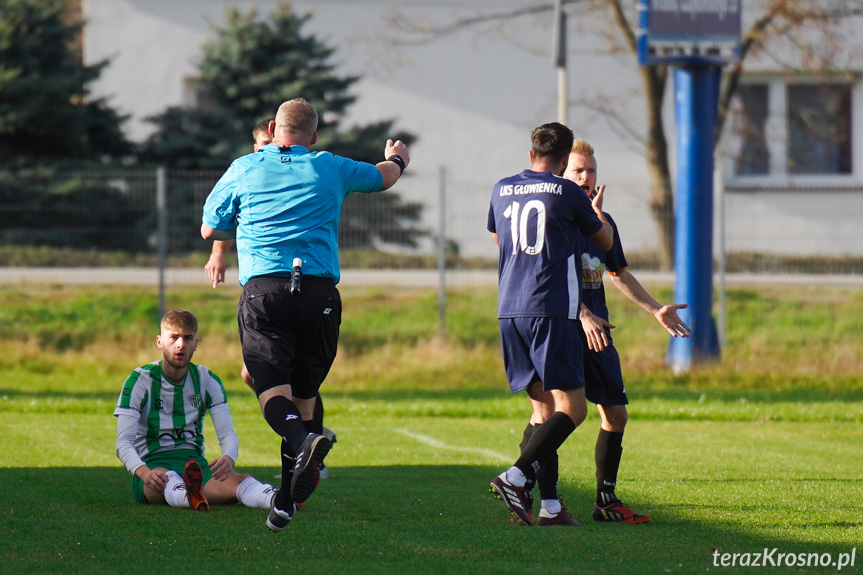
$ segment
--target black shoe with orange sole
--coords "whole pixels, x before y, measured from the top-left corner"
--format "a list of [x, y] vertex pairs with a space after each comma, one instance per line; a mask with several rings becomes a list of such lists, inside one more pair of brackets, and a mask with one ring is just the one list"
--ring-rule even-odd
[[592, 513], [593, 520], [599, 522], [624, 522], [630, 524], [642, 524], [650, 522], [650, 517], [644, 514], [640, 514], [625, 506], [621, 501], [616, 499], [605, 506], [601, 507], [595, 504]]
[[209, 504], [202, 491], [203, 485], [203, 473], [199, 464], [196, 461], [192, 460], [187, 462], [184, 469], [183, 477], [190, 506], [193, 511], [209, 511]]

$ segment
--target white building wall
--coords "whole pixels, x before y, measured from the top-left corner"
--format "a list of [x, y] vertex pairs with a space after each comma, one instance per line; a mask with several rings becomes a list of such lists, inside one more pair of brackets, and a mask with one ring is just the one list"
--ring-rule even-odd
[[[463, 255], [494, 255], [485, 227], [488, 195], [495, 180], [528, 167], [529, 133], [538, 124], [557, 119], [557, 73], [551, 63], [551, 14], [521, 19], [514, 23], [475, 27], [427, 45], [401, 45], [386, 16], [400, 13], [418, 22], [439, 23], [475, 13], [537, 4], [528, 0], [439, 0], [297, 0], [291, 4], [297, 13], [314, 13], [305, 30], [336, 48], [337, 73], [362, 77], [354, 90], [358, 100], [349, 111], [348, 124], [395, 118], [397, 128], [417, 134], [410, 170], [397, 189], [406, 199], [427, 201], [426, 226], [437, 226], [438, 176], [442, 165], [453, 182], [447, 189], [453, 196], [448, 206], [448, 235], [460, 243]], [[111, 97], [113, 106], [132, 117], [127, 127], [130, 138], [140, 141], [152, 131], [144, 119], [182, 101], [185, 77], [195, 76], [203, 42], [209, 38], [211, 24], [221, 25], [225, 6], [256, 7], [262, 14], [274, 9], [276, 0], [83, 0], [86, 26], [84, 49], [86, 62], [113, 59], [95, 86], [96, 94]], [[604, 28], [591, 21], [572, 21], [569, 45], [569, 125], [597, 149], [600, 182], [608, 186], [606, 207], [620, 225], [622, 241], [629, 252], [656, 248], [656, 229], [648, 209], [648, 174], [638, 134], [644, 132], [644, 103], [634, 55], [608, 55]], [[863, 253], [859, 232], [849, 233], [844, 245], [836, 223], [844, 221], [855, 231], [854, 216], [863, 212], [858, 196], [827, 196], [820, 202], [815, 223], [825, 230], [804, 243], [810, 253]], [[760, 250], [785, 250], [794, 244], [778, 234], [791, 226], [781, 215], [795, 216], [787, 208], [794, 203], [780, 193], [729, 199], [753, 204], [740, 211], [757, 216]], [[667, 135], [672, 152], [675, 146], [673, 86], [669, 85], [666, 100]]]

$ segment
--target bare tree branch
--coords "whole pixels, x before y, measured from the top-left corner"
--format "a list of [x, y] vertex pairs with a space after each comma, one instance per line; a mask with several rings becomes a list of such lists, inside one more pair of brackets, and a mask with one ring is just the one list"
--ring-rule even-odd
[[[714, 145], [717, 145], [747, 60], [758, 54], [773, 58], [779, 67], [787, 70], [800, 68], [823, 73], [829, 70], [833, 56], [843, 47], [838, 38], [831, 37], [828, 28], [849, 18], [863, 16], [863, 0], [765, 0], [757, 4], [763, 11], [742, 36], [739, 61], [724, 72], [724, 81], [720, 90], [718, 115]], [[605, 114], [612, 129], [643, 143], [650, 180], [650, 209], [658, 231], [660, 263], [664, 270], [673, 266], [674, 242], [674, 202], [669, 154], [663, 119], [663, 107], [669, 71], [669, 66], [638, 66], [644, 100], [646, 132], [640, 135], [609, 102], [572, 102]], [[414, 40], [401, 40], [405, 44], [425, 44], [470, 28], [491, 23], [502, 24], [519, 18], [551, 12], [555, 4], [546, 0], [545, 4], [523, 8], [497, 11], [455, 20], [444, 25], [428, 26], [419, 24], [399, 15], [392, 16], [389, 20], [396, 28], [416, 36]], [[564, 0], [563, 4], [591, 17], [603, 18], [598, 27], [590, 20], [593, 31], [600, 31], [603, 23], [607, 25], [611, 51], [624, 50], [634, 55], [637, 50], [638, 37], [631, 18], [636, 0]], [[777, 38], [784, 40], [797, 62], [781, 61], [780, 55], [770, 52], [771, 41]], [[822, 30], [821, 41], [807, 44], [806, 35], [801, 32], [812, 27]]]
[[630, 122], [619, 113], [621, 107], [607, 100], [579, 100], [572, 102], [573, 105], [596, 111], [609, 120], [610, 128], [617, 134], [626, 136], [626, 139], [634, 140], [641, 145], [645, 146], [647, 142], [644, 134], [634, 129]]
[[[721, 90], [714, 143], [718, 144], [735, 93], [739, 84], [740, 77], [744, 69], [747, 56], [758, 48], [762, 48], [769, 38], [788, 37], [797, 47], [801, 54], [805, 54], [809, 51], [790, 31], [799, 28], [806, 23], [823, 24], [840, 21], [845, 18], [863, 15], [863, 2], [856, 0], [847, 1], [840, 5], [829, 2], [826, 8], [821, 9], [812, 5], [804, 5], [796, 0], [773, 0], [765, 11], [742, 36], [739, 60], [724, 73], [725, 81]], [[826, 58], [822, 58], [822, 69], [829, 65]]]
[[389, 23], [404, 31], [421, 34], [421, 36], [415, 40], [397, 39], [396, 42], [406, 45], [420, 45], [429, 43], [441, 38], [478, 25], [494, 22], [510, 21], [518, 17], [553, 11], [554, 4], [545, 4], [537, 6], [517, 9], [495, 13], [478, 15], [466, 18], [457, 19], [444, 25], [436, 26], [424, 26], [398, 12], [389, 17]]
[[621, 0], [607, 0], [613, 12], [615, 21], [620, 31], [624, 35], [627, 44], [632, 52], [635, 53], [637, 49], [637, 37], [635, 32], [628, 19], [627, 18], [622, 5]]

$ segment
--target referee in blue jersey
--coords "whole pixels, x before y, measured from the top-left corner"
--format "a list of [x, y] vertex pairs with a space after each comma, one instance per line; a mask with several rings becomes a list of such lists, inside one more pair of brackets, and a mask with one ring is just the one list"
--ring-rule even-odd
[[236, 238], [240, 282], [244, 289], [238, 305], [238, 325], [244, 360], [253, 382], [265, 420], [281, 438], [282, 484], [266, 521], [269, 530], [281, 532], [318, 485], [320, 467], [331, 446], [329, 439], [311, 430], [316, 395], [335, 358], [341, 317], [341, 301], [336, 285], [339, 281], [338, 230], [344, 197], [353, 192], [370, 193], [388, 189], [396, 183], [410, 160], [406, 144], [388, 139], [384, 151], [385, 160], [375, 165], [310, 150], [317, 140], [318, 114], [312, 104], [300, 98], [282, 103], [269, 127], [272, 143], [251, 154], [236, 159], [215, 186], [204, 204], [201, 233], [204, 239], [222, 240]]
[[[487, 225], [499, 247], [499, 296], [498, 311], [501, 345], [506, 376], [512, 392], [526, 391], [532, 406], [531, 422], [538, 425], [514, 465], [491, 481], [491, 491], [502, 500], [515, 520], [524, 525], [533, 525], [532, 490], [538, 475], [567, 438], [587, 415], [581, 347], [577, 324], [582, 271], [576, 248], [581, 234], [591, 238], [601, 249], [608, 250], [613, 246], [613, 231], [597, 206], [592, 204], [579, 186], [562, 177], [574, 139], [571, 130], [558, 122], [538, 126], [531, 134], [530, 169], [499, 181], [493, 188]], [[537, 525], [576, 525], [559, 501], [544, 501]]]

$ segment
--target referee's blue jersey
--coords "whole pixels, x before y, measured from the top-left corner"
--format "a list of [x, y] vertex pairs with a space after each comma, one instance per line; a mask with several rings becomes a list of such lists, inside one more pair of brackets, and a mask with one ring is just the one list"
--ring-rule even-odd
[[244, 285], [252, 277], [267, 275], [289, 275], [294, 257], [303, 259], [303, 275], [329, 278], [338, 283], [340, 276], [338, 249], [338, 230], [344, 197], [353, 192], [369, 193], [380, 191], [383, 185], [382, 176], [374, 165], [345, 158], [326, 152], [310, 152], [306, 147], [295, 145], [282, 148], [274, 144], [268, 144], [255, 152], [236, 159], [210, 192], [203, 209], [203, 223], [213, 229], [226, 230], [236, 228], [240, 284]]

